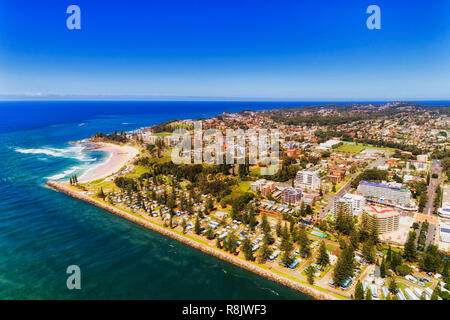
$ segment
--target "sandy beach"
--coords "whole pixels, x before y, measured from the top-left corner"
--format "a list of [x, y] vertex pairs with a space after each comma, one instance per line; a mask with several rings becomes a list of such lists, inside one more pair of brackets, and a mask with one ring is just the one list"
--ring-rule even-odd
[[138, 149], [130, 146], [122, 146], [110, 143], [96, 142], [95, 145], [99, 147], [94, 150], [103, 151], [108, 153], [107, 159], [103, 162], [97, 165], [90, 168], [79, 177], [79, 182], [84, 183], [95, 180], [104, 178], [109, 176], [117, 172], [139, 153]]

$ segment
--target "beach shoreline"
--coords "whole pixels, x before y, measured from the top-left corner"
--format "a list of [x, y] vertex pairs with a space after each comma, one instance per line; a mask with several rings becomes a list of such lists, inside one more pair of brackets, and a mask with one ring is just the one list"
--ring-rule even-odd
[[79, 183], [87, 183], [96, 180], [108, 177], [118, 172], [121, 168], [129, 163], [135, 156], [139, 154], [139, 150], [133, 147], [127, 145], [121, 146], [113, 143], [97, 142], [89, 141], [89, 144], [96, 146], [88, 150], [92, 150], [106, 152], [108, 155], [106, 160], [100, 163], [93, 166], [84, 172], [79, 178]]
[[56, 191], [60, 192], [77, 199], [81, 200], [110, 212], [146, 228], [155, 231], [203, 252], [241, 268], [259, 275], [265, 278], [283, 285], [307, 295], [317, 300], [338, 300], [336, 297], [280, 275], [260, 267], [252, 263], [238, 257], [225, 252], [214, 247], [209, 246], [188, 238], [169, 229], [158, 225], [148, 220], [143, 219], [126, 212], [125, 211], [102, 202], [91, 197], [83, 192], [75, 190], [69, 186], [60, 182], [49, 180], [44, 184]]

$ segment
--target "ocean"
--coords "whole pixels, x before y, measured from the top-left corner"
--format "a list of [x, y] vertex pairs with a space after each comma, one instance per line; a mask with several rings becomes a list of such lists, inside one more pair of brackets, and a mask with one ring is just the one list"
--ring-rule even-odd
[[[62, 179], [72, 174], [81, 172], [103, 160], [106, 155], [98, 151], [82, 152], [80, 146], [67, 143], [89, 137], [96, 132], [128, 131], [172, 119], [208, 117], [225, 111], [234, 111], [249, 107], [250, 103], [199, 102], [1, 102], [0, 110], [0, 299], [310, 299], [305, 295], [241, 269], [95, 207], [46, 188], [43, 184], [47, 179]], [[69, 265], [78, 265], [81, 270], [81, 290], [69, 290], [66, 285], [67, 277], [66, 270]]]
[[[72, 174], [78, 174], [104, 160], [106, 154], [96, 151], [83, 152], [81, 148], [68, 142], [87, 138], [98, 132], [128, 131], [174, 119], [193, 119], [210, 117], [225, 111], [234, 112], [245, 109], [261, 109], [288, 106], [298, 106], [319, 103], [279, 102], [118, 102], [78, 102], [41, 101], [37, 102], [0, 102], [0, 299], [311, 299], [305, 295], [229, 264], [95, 207], [46, 188], [43, 184], [48, 179], [63, 179]], [[67, 277], [66, 270], [69, 265], [78, 265], [81, 269], [81, 290], [68, 290], [66, 284]]]

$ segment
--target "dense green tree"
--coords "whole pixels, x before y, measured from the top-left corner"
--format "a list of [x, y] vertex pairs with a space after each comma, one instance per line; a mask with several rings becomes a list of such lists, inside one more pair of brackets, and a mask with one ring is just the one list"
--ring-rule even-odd
[[437, 246], [430, 244], [426, 249], [422, 256], [422, 258], [419, 263], [421, 268], [424, 270], [433, 272], [437, 272], [441, 270], [442, 260], [441, 254], [438, 250]]
[[334, 269], [333, 276], [333, 282], [338, 285], [342, 285], [345, 280], [353, 275], [355, 265], [354, 264], [354, 252], [353, 247], [349, 246], [343, 250], [339, 256]]
[[403, 255], [406, 261], [413, 262], [417, 261], [417, 251], [415, 241], [416, 237], [416, 233], [414, 231], [410, 231], [406, 242], [404, 247], [404, 251]]
[[365, 300], [372, 300], [372, 293], [370, 288], [370, 286], [367, 290], [365, 298]]
[[357, 300], [364, 300], [364, 291], [363, 286], [360, 280], [358, 280], [355, 290], [354, 299]]
[[386, 266], [384, 257], [383, 257], [380, 267], [380, 276], [383, 278], [387, 277], [386, 276]]
[[388, 290], [393, 294], [395, 294], [398, 288], [395, 278], [391, 278], [390, 282], [389, 280]]
[[201, 233], [201, 229], [200, 220], [199, 216], [197, 214], [194, 227], [194, 231], [198, 236]]
[[440, 295], [439, 285], [437, 285], [433, 291], [432, 295], [430, 299], [431, 300], [438, 300]]
[[326, 248], [325, 242], [326, 241], [322, 240], [319, 249], [319, 254], [316, 261], [317, 264], [323, 267], [326, 267], [329, 263], [329, 255]]
[[253, 261], [254, 259], [252, 251], [252, 246], [250, 241], [248, 237], [245, 237], [242, 243], [242, 250], [244, 254], [246, 260]]
[[308, 238], [306, 232], [304, 228], [300, 228], [298, 235], [298, 241], [300, 248], [300, 253], [302, 257], [306, 258], [310, 256], [311, 252], [309, 239]]
[[365, 260], [370, 264], [375, 263], [375, 248], [373, 244], [372, 239], [369, 239], [365, 241], [362, 248], [362, 254]]
[[313, 267], [311, 266], [313, 265], [309, 265], [305, 270], [307, 276], [307, 280], [310, 285], [313, 285], [314, 283], [314, 275], [315, 271]]

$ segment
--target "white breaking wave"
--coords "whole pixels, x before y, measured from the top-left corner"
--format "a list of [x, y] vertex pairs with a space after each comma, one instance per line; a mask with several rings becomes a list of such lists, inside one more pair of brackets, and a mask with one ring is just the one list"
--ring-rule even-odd
[[34, 148], [28, 149], [20, 148], [16, 148], [15, 151], [20, 153], [27, 154], [37, 154], [50, 156], [55, 157], [70, 158], [85, 162], [95, 161], [97, 159], [89, 158], [87, 153], [83, 151], [84, 147], [80, 145], [75, 145], [64, 149], [52, 148]]
[[77, 170], [81, 168], [76, 166], [64, 171], [61, 173], [56, 174], [52, 176], [46, 177], [46, 179], [55, 180], [59, 180], [71, 174], [72, 174], [77, 171]]

